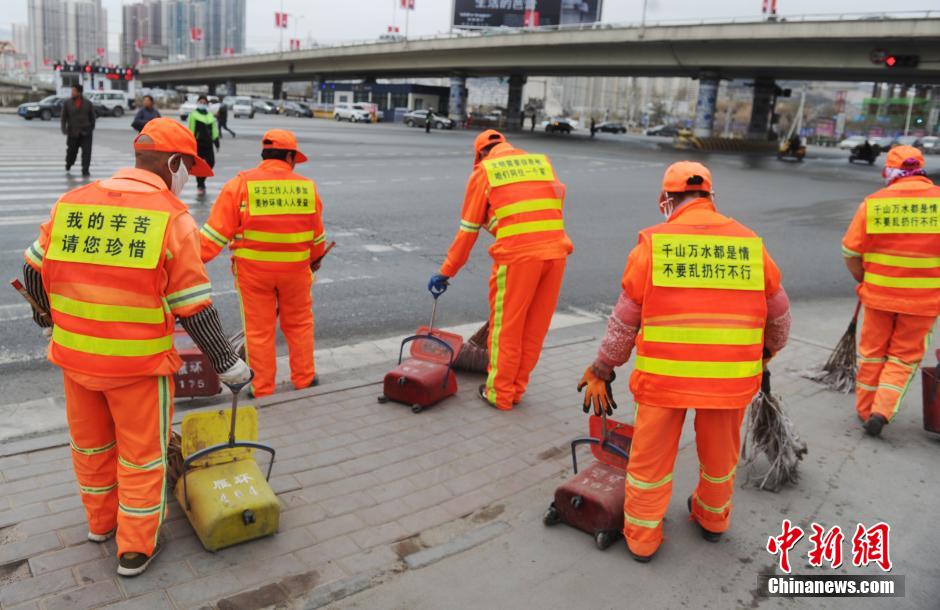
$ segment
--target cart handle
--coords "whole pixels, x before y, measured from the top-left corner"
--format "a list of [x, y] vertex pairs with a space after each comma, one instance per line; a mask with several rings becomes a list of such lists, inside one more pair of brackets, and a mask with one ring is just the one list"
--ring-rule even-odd
[[453, 347], [441, 339], [429, 334], [427, 335], [413, 335], [403, 340], [401, 344], [398, 364], [401, 365], [403, 358], [403, 351], [406, 344], [418, 340], [428, 340], [436, 343], [445, 348], [450, 353], [450, 357], [447, 370], [444, 376], [442, 387], [446, 387], [448, 382], [449, 374], [453, 367], [455, 356]]
[[239, 447], [252, 448], [268, 452], [271, 456], [268, 466], [265, 480], [269, 480], [273, 465], [276, 453], [273, 447], [256, 442], [246, 441], [236, 441], [234, 442], [227, 442], [207, 447], [196, 452], [184, 459], [182, 476], [184, 491], [184, 504], [187, 511], [191, 510], [188, 495], [187, 475], [189, 471], [189, 466], [196, 460], [221, 450]]
[[576, 448], [581, 445], [585, 444], [598, 445], [603, 449], [615, 454], [625, 460], [629, 460], [629, 453], [620, 447], [611, 443], [606, 439], [600, 439], [592, 437], [580, 437], [571, 441], [571, 449], [574, 475], [578, 473]]

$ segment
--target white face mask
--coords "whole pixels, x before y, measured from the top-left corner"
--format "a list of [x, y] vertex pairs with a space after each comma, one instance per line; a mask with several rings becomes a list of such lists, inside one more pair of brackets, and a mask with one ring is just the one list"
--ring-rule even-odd
[[[188, 180], [189, 176], [189, 173], [180, 155], [173, 155], [168, 160], [168, 168], [170, 169], [172, 176], [170, 191], [175, 195], [179, 196]], [[180, 161], [178, 170], [174, 172], [172, 169], [172, 162], [175, 157], [179, 157]]]
[[675, 200], [671, 197], [669, 197], [660, 202], [660, 209], [666, 221], [668, 221], [675, 209]]

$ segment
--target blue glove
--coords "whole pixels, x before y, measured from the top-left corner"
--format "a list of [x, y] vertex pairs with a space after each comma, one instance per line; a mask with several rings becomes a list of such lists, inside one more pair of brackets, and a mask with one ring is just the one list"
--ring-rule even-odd
[[441, 295], [447, 290], [449, 277], [441, 274], [433, 274], [428, 283], [428, 289], [429, 291], [435, 299]]

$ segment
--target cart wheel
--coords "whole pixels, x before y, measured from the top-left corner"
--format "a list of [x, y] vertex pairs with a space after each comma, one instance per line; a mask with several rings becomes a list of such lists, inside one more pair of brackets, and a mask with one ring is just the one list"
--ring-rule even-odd
[[416, 414], [421, 412], [423, 409], [422, 405], [414, 404], [411, 408], [412, 412]]
[[572, 507], [579, 510], [583, 503], [583, 498], [579, 495], [573, 496], [570, 500]]
[[601, 550], [605, 550], [613, 543], [614, 539], [613, 535], [608, 531], [598, 532], [595, 536], [595, 542], [597, 547]]
[[385, 404], [389, 402], [389, 398], [385, 395], [384, 394], [377, 397], [377, 402], [381, 404]]
[[556, 507], [552, 504], [546, 511], [543, 516], [543, 524], [546, 526], [553, 526], [559, 523], [561, 519], [560, 514]]

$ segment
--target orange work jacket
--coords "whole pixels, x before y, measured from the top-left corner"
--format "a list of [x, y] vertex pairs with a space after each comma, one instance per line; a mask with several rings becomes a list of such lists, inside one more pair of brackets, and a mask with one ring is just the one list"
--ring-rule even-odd
[[242, 172], [224, 185], [201, 232], [203, 261], [212, 260], [230, 241], [232, 254], [240, 268], [250, 267], [262, 272], [266, 270], [277, 271], [306, 270], [313, 259], [322, 255], [326, 238], [322, 217], [322, 204], [313, 181], [294, 172], [285, 161], [271, 159], [262, 161], [256, 168]]
[[54, 325], [48, 359], [70, 372], [107, 378], [173, 374], [182, 364], [172, 344], [175, 316], [192, 316], [211, 304], [211, 286], [200, 258], [197, 227], [184, 204], [168, 190], [159, 175], [139, 169], [120, 169], [111, 180], [97, 181], [64, 194], [53, 207], [50, 220], [41, 226], [40, 237], [25, 251], [26, 261], [41, 273]]
[[527, 260], [547, 260], [567, 257], [573, 250], [573, 246], [565, 231], [563, 210], [566, 186], [558, 180], [550, 161], [545, 155], [527, 153], [504, 142], [495, 146], [484, 160], [475, 166], [469, 179], [459, 228], [440, 272], [452, 278], [466, 262], [481, 228], [486, 228], [496, 239], [488, 251], [496, 264], [505, 265]]
[[759, 389], [762, 371], [763, 334], [767, 315], [767, 298], [780, 289], [780, 272], [764, 247], [761, 239], [745, 226], [717, 212], [712, 201], [697, 199], [679, 208], [668, 221], [640, 232], [638, 244], [631, 253], [623, 278], [623, 287], [632, 300], [641, 305], [641, 326], [637, 337], [635, 368], [630, 381], [631, 389], [638, 404], [679, 408], [742, 408], [747, 406]]
[[862, 303], [868, 307], [886, 311], [923, 316], [940, 316], [940, 188], [925, 177], [915, 176], [900, 179], [871, 195], [861, 204], [843, 239], [843, 254], [847, 257], [861, 257], [864, 270], [864, 279], [856, 288]]

